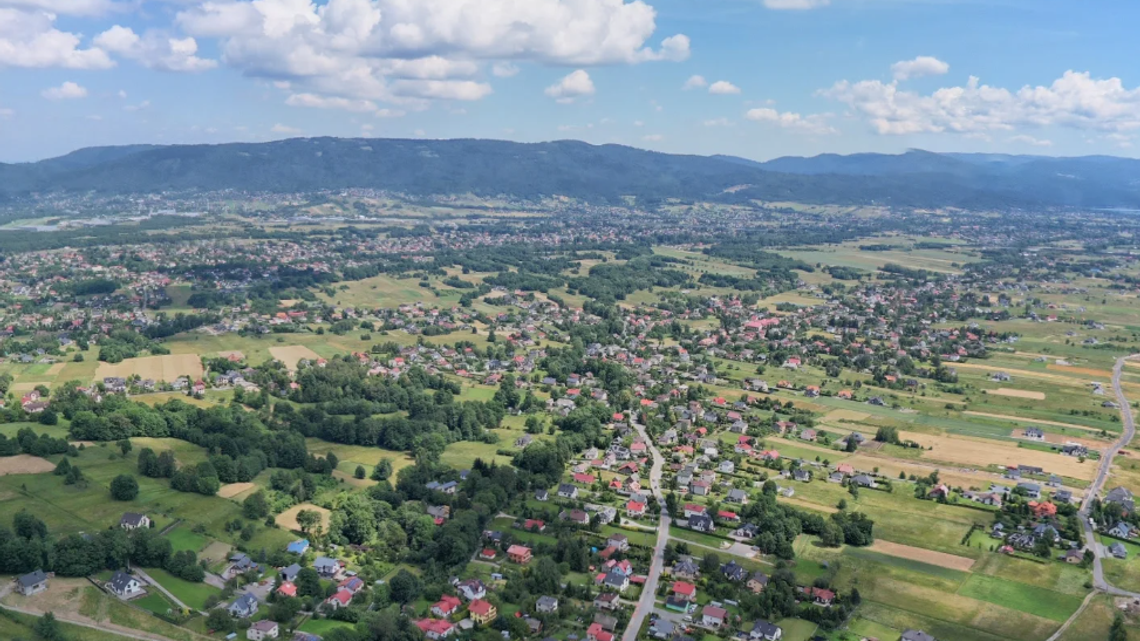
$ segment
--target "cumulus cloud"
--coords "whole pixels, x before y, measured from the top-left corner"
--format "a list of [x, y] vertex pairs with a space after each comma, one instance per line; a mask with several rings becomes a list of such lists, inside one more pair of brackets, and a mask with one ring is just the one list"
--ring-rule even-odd
[[123, 107], [124, 111], [131, 112], [136, 112], [144, 110], [150, 107], [150, 100], [144, 100], [136, 104], [128, 105]]
[[681, 33], [653, 42], [656, 11], [643, 0], [330, 0], [324, 4], [306, 0], [199, 0], [196, 5], [179, 13], [177, 23], [189, 36], [218, 38], [224, 62], [250, 76], [289, 81], [301, 92], [358, 100], [394, 103], [418, 107], [431, 100], [477, 100], [491, 93], [490, 85], [473, 80], [487, 65], [497, 78], [515, 74], [521, 61], [580, 66], [685, 60], [690, 54], [690, 39]]
[[46, 89], [40, 93], [42, 96], [50, 100], [67, 100], [83, 98], [88, 94], [87, 89], [74, 82], [66, 81], [59, 86]]
[[889, 83], [873, 80], [855, 82], [841, 81], [818, 94], [847, 105], [856, 115], [864, 117], [877, 133], [900, 135], [949, 132], [965, 134], [1012, 130], [1021, 126], [1044, 127], [1054, 126], [1105, 132], [1119, 132], [1140, 129], [1140, 88], [1128, 89], [1119, 78], [1095, 79], [1088, 73], [1069, 70], [1048, 86], [1024, 86], [1016, 91], [982, 84], [977, 77], [970, 77], [966, 85], [939, 89], [928, 95], [900, 90], [896, 82]]
[[829, 135], [836, 134], [839, 132], [827, 122], [829, 114], [810, 114], [805, 116], [795, 112], [780, 112], [771, 108], [755, 108], [748, 111], [745, 115], [747, 119], [758, 122], [768, 123], [798, 133], [813, 135]]
[[646, 142], [659, 142], [665, 139], [662, 134], [650, 134], [642, 137], [642, 140]]
[[565, 76], [557, 83], [546, 88], [545, 94], [561, 102], [571, 102], [578, 97], [594, 95], [595, 87], [588, 73], [584, 70], [578, 69]]
[[1052, 140], [1043, 139], [1039, 139], [1029, 135], [1016, 135], [1009, 138], [1008, 142], [1024, 144], [1040, 147], [1049, 147], [1053, 145]]
[[372, 112], [378, 110], [378, 106], [373, 102], [365, 100], [355, 100], [344, 98], [321, 96], [309, 93], [291, 94], [285, 101], [288, 106], [328, 109], [339, 109], [354, 112]]
[[683, 90], [689, 90], [706, 87], [708, 84], [707, 80], [702, 75], [691, 75], [683, 86]]
[[949, 70], [949, 64], [931, 56], [919, 56], [911, 60], [895, 62], [891, 67], [892, 74], [896, 80], [903, 81], [913, 78], [946, 74]]
[[79, 35], [59, 30], [54, 26], [56, 15], [45, 11], [8, 8], [0, 8], [0, 67], [31, 68], [105, 69], [114, 66], [114, 61], [102, 50], [96, 47], [82, 48]]
[[15, 115], [15, 110], [8, 108], [0, 108], [0, 119], [6, 119], [10, 118]]
[[713, 119], [709, 119], [702, 122], [703, 126], [708, 127], [730, 127], [735, 125], [735, 123], [724, 117]]
[[302, 130], [297, 128], [285, 125], [280, 123], [277, 123], [271, 127], [271, 132], [274, 133], [294, 136], [302, 134]]
[[764, 6], [770, 9], [783, 10], [806, 10], [826, 6], [830, 4], [830, 0], [763, 0]]
[[135, 61], [148, 68], [176, 72], [200, 72], [216, 67], [217, 61], [200, 58], [196, 55], [198, 47], [194, 37], [174, 38], [156, 31], [147, 31], [141, 37], [130, 28], [116, 25], [95, 37], [94, 43], [97, 47]]
[[510, 62], [498, 62], [493, 65], [492, 70], [493, 75], [497, 77], [512, 77], [518, 74], [520, 70], [518, 66]]
[[4, 0], [2, 4], [9, 7], [38, 10], [60, 15], [92, 16], [106, 13], [121, 6], [111, 0]]
[[736, 86], [730, 82], [722, 80], [713, 83], [709, 86], [708, 90], [710, 94], [721, 95], [729, 95], [738, 94], [742, 91]]

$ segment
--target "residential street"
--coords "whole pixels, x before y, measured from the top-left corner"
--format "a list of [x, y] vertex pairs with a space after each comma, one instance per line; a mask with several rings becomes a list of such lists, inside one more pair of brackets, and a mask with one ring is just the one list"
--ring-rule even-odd
[[635, 641], [645, 619], [654, 608], [655, 596], [664, 563], [664, 550], [669, 538], [671, 519], [666, 510], [664, 497], [661, 491], [660, 485], [664, 460], [653, 441], [648, 436], [643, 425], [634, 423], [634, 427], [646, 442], [653, 461], [649, 476], [651, 490], [661, 507], [661, 518], [658, 527], [658, 535], [650, 570], [639, 601], [622, 638], [622, 641]]

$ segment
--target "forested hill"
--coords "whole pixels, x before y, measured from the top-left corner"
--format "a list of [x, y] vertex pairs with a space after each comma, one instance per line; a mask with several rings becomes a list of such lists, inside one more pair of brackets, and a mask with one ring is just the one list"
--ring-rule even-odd
[[784, 158], [762, 164], [738, 158], [663, 154], [617, 145], [597, 146], [571, 140], [530, 144], [485, 140], [423, 140], [311, 138], [255, 143], [90, 148], [36, 163], [0, 164], [0, 196], [17, 197], [34, 192], [96, 192], [111, 194], [230, 189], [286, 192], [349, 188], [377, 188], [417, 195], [468, 193], [525, 197], [567, 196], [595, 202], [615, 202], [630, 195], [649, 205], [666, 198], [730, 202], [754, 200], [931, 207], [951, 206], [971, 208], [1096, 207], [1140, 208], [1140, 161], [1102, 157], [1077, 159], [956, 155], [916, 152], [895, 156], [875, 154]]

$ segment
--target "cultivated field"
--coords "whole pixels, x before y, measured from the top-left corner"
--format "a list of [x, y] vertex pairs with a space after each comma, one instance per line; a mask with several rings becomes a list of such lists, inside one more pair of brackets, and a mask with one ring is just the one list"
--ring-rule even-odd
[[321, 526], [327, 532], [331, 514], [330, 510], [308, 503], [296, 505], [281, 513], [275, 518], [276, 522], [279, 526], [288, 530], [297, 531], [301, 529], [296, 519], [297, 515], [303, 510], [315, 511], [321, 515]]
[[254, 483], [246, 482], [240, 483], [233, 483], [222, 485], [217, 494], [217, 495], [223, 498], [233, 498], [257, 487]]
[[203, 370], [200, 357], [195, 354], [172, 354], [159, 356], [150, 356], [126, 359], [118, 364], [100, 363], [95, 375], [96, 379], [100, 380], [107, 377], [120, 377], [125, 378], [133, 375], [137, 375], [144, 379], [171, 382], [183, 375], [196, 380], [202, 376]]
[[869, 549], [889, 555], [960, 571], [969, 571], [973, 566], [976, 560], [968, 558], [901, 544], [879, 539]]
[[31, 474], [36, 474], [50, 472], [55, 469], [55, 465], [49, 461], [43, 458], [22, 454], [8, 457], [0, 457], [0, 476], [10, 475]]
[[305, 359], [316, 361], [320, 356], [308, 347], [295, 345], [293, 346], [280, 346], [270, 347], [269, 351], [272, 356], [283, 363], [291, 370], [296, 370], [300, 360]]

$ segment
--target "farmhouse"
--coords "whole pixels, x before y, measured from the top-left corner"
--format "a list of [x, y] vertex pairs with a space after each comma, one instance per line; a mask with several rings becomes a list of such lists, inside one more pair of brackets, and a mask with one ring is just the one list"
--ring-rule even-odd
[[121, 571], [117, 571], [106, 585], [109, 590], [121, 599], [128, 599], [144, 593], [141, 582], [134, 577]]
[[757, 620], [754, 624], [748, 636], [753, 641], [779, 641], [782, 637], [782, 630], [779, 626], [764, 620]]
[[247, 631], [246, 636], [249, 641], [261, 641], [265, 639], [277, 639], [279, 636], [279, 624], [270, 620], [262, 620], [253, 623]]
[[48, 588], [48, 576], [41, 570], [37, 569], [36, 571], [17, 577], [17, 589], [23, 596], [29, 596], [43, 591]]
[[237, 618], [248, 618], [257, 613], [259, 606], [259, 601], [252, 593], [243, 593], [232, 602], [228, 609], [231, 615]]
[[128, 512], [123, 514], [119, 524], [121, 528], [128, 530], [134, 530], [140, 528], [148, 528], [152, 526], [151, 520], [145, 514], [132, 513]]

